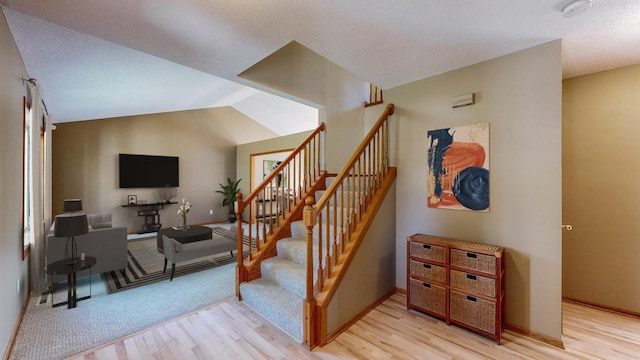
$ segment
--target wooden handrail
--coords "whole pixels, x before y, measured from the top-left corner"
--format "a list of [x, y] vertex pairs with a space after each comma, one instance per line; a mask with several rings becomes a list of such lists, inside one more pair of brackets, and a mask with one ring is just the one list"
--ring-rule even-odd
[[[326, 192], [328, 195], [334, 192], [356, 163], [362, 153], [367, 147], [382, 126], [387, 120], [389, 116], [393, 115], [395, 108], [393, 104], [389, 104], [367, 135], [340, 172], [338, 174], [335, 179], [329, 187]], [[321, 210], [324, 208], [329, 200], [329, 197], [323, 197], [316, 205], [316, 209]], [[388, 165], [388, 158], [387, 158], [384, 164]], [[388, 154], [384, 155], [388, 156]]]
[[370, 87], [369, 92], [370, 90], [369, 101], [365, 102], [364, 106], [367, 107], [376, 105], [384, 103], [383, 98], [383, 90], [375, 85], [374, 85], [370, 83]]
[[267, 186], [275, 179], [279, 172], [299, 154], [305, 147], [308, 144], [325, 129], [325, 123], [323, 122], [296, 148], [294, 149], [288, 157], [283, 160], [281, 164], [266, 178], [263, 181], [247, 198], [245, 202], [246, 207], [246, 202], [250, 201], [259, 195], [261, 189]]
[[357, 248], [363, 236], [362, 228], [358, 226], [360, 222], [370, 224], [372, 215], [362, 218], [372, 206], [374, 212], [381, 203], [378, 198], [375, 202], [373, 197], [379, 189], [391, 187], [387, 175], [389, 171], [388, 119], [394, 112], [394, 104], [389, 104], [367, 135], [315, 205], [312, 197], [306, 198], [303, 218], [307, 233], [306, 289], [304, 303], [303, 343], [311, 349], [325, 334], [321, 329], [323, 324], [326, 326], [326, 308]]

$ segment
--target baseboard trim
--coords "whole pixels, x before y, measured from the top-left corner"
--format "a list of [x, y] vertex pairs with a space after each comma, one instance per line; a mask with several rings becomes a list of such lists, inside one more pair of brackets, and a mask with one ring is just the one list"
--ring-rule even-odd
[[609, 312], [640, 319], [640, 313], [614, 307], [604, 305], [567, 297], [563, 297], [562, 299], [567, 302], [585, 306]]
[[549, 336], [520, 327], [513, 324], [505, 323], [504, 328], [506, 330], [525, 336], [562, 349], [565, 349], [564, 345], [561, 339], [557, 339]]
[[20, 312], [8, 343], [3, 356], [3, 360], [8, 360], [12, 350], [21, 324], [27, 309], [30, 297], [30, 291], [28, 291], [23, 301], [22, 307]]
[[368, 306], [355, 316], [341, 325], [336, 330], [331, 333], [327, 335], [327, 343], [331, 342], [332, 340], [350, 327], [365, 316], [372, 310], [376, 307], [381, 304], [396, 293], [398, 289], [394, 288], [388, 293], [384, 295]]

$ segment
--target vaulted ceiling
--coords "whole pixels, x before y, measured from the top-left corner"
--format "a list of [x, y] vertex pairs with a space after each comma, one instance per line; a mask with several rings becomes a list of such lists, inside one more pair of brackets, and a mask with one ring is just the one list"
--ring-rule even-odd
[[561, 12], [571, 0], [495, 0], [477, 1], [455, 0], [440, 1], [342, 0], [217, 1], [213, 0], [0, 0], [30, 76], [37, 78], [44, 91], [44, 97], [56, 121], [71, 121], [219, 106], [253, 107], [249, 103], [256, 95], [263, 104], [268, 97], [296, 107], [285, 100], [249, 87], [237, 75], [290, 42], [296, 41], [362, 78], [386, 89], [456, 69], [557, 39], [563, 39], [563, 74], [566, 78], [640, 63], [640, 0], [593, 0], [593, 5], [580, 15], [565, 18]]

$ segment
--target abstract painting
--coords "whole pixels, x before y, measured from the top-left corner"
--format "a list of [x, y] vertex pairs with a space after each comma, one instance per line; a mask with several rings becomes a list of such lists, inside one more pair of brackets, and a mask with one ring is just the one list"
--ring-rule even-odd
[[440, 208], [489, 212], [489, 123], [483, 123], [428, 131], [428, 166], [427, 183], [428, 197], [427, 202], [429, 208]]

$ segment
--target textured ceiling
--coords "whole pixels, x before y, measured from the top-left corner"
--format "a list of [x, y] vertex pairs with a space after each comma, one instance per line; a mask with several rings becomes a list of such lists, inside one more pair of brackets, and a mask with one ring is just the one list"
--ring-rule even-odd
[[[100, 109], [82, 109], [79, 100], [100, 98], [106, 108], [137, 113], [169, 111], [183, 107], [203, 107], [233, 104], [257, 93], [253, 90], [225, 80], [239, 81], [236, 75], [292, 41], [296, 41], [364, 79], [385, 88], [389, 88], [459, 68], [557, 39], [563, 39], [563, 77], [571, 77], [640, 63], [640, 0], [593, 0], [593, 6], [581, 15], [571, 18], [562, 17], [561, 10], [570, 0], [491, 0], [479, 1], [457, 0], [438, 1], [344, 0], [217, 1], [209, 0], [0, 0], [30, 75], [37, 78], [44, 88], [46, 101], [63, 119], [83, 119]], [[136, 94], [137, 109], [131, 101], [131, 93]]]

